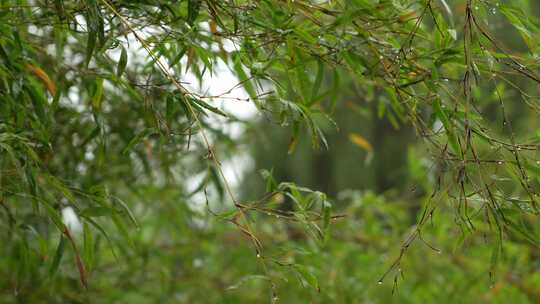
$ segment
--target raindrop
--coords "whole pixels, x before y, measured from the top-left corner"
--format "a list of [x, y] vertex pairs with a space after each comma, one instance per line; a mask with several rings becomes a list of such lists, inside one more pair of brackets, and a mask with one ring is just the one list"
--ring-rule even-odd
[[378, 283], [380, 285], [382, 285], [383, 281], [381, 280], [379, 280]]
[[536, 161], [535, 163], [538, 164], [540, 164], [540, 161]]
[[503, 161], [498, 161], [497, 163], [498, 165], [502, 165], [503, 163]]
[[492, 8], [491, 7], [490, 12], [495, 15], [497, 13], [497, 9], [496, 8]]
[[262, 256], [259, 254], [257, 254], [256, 257], [259, 258]]

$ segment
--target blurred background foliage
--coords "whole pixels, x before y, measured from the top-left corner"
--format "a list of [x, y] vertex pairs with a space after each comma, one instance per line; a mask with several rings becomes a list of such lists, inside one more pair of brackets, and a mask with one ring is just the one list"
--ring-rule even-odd
[[71, 1], [42, 1], [0, 0], [0, 303], [257, 303], [272, 302], [295, 303], [537, 303], [540, 299], [538, 199], [540, 163], [539, 82], [540, 4], [535, 1], [441, 0], [395, 0], [301, 1], [297, 0]]

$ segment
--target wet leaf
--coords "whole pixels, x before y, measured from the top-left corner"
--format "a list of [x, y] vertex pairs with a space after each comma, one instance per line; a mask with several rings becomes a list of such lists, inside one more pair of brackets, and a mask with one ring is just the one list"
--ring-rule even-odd
[[121, 53], [117, 68], [116, 74], [117, 78], [120, 78], [124, 72], [128, 61], [128, 57], [126, 49], [123, 46], [121, 49]]

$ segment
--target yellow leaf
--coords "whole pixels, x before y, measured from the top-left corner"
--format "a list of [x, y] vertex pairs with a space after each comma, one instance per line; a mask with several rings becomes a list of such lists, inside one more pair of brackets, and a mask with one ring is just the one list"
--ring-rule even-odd
[[30, 64], [25, 65], [31, 73], [42, 81], [45, 86], [52, 96], [56, 96], [56, 87], [55, 83], [51, 80], [45, 71], [38, 67]]
[[350, 133], [349, 136], [350, 141], [354, 144], [365, 150], [369, 152], [373, 152], [373, 148], [371, 144], [362, 136], [356, 133]]
[[288, 150], [288, 154], [292, 154], [294, 152], [298, 142], [298, 138], [294, 136], [293, 136], [290, 141], [289, 143]]
[[415, 11], [411, 11], [411, 12], [406, 13], [399, 16], [399, 20], [400, 22], [404, 22], [411, 19], [415, 19], [416, 12]]
[[211, 33], [215, 35], [216, 34], [218, 33], [217, 27], [217, 23], [213, 20], [212, 20], [209, 22], [210, 28]]

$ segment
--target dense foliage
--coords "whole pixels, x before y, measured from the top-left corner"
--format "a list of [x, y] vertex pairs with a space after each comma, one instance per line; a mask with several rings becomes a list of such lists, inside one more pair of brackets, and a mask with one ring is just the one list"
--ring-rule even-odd
[[[540, 129], [539, 112], [540, 21], [535, 15], [540, 6], [533, 1], [443, 0], [248, 0], [121, 1], [107, 0], [64, 1], [0, 0], [0, 297], [5, 303], [168, 302], [192, 303], [309, 302], [318, 303], [537, 302], [540, 297], [539, 254]], [[256, 109], [256, 115], [243, 115], [247, 109]]]

